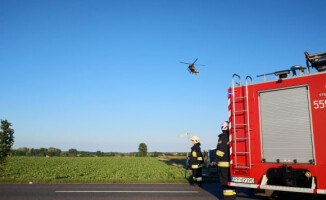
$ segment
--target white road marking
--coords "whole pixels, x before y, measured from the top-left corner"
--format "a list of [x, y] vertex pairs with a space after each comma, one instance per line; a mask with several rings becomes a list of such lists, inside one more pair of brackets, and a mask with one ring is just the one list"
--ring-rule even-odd
[[198, 193], [198, 191], [54, 191], [57, 193]]

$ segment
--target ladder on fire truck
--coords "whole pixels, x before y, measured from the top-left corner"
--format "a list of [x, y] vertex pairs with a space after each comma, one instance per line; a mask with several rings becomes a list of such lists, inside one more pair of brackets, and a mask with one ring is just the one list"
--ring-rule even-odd
[[[251, 168], [252, 164], [251, 163], [251, 158], [250, 135], [250, 123], [249, 112], [248, 89], [248, 78], [252, 83], [252, 79], [249, 75], [246, 78], [245, 86], [242, 86], [240, 76], [236, 74], [233, 74], [232, 79], [232, 98], [231, 102], [232, 106], [232, 120], [233, 126], [231, 123], [231, 129], [233, 133], [233, 143], [234, 143], [233, 147], [234, 151], [233, 154], [234, 166], [237, 168]], [[235, 82], [235, 76], [239, 79], [238, 83]]]
[[[319, 53], [315, 54], [310, 54], [307, 52], [305, 52], [307, 68], [308, 73], [310, 73], [309, 68], [309, 67], [316, 68], [317, 71], [319, 72], [326, 71], [326, 52]], [[312, 66], [309, 66], [309, 62], [310, 64]]]

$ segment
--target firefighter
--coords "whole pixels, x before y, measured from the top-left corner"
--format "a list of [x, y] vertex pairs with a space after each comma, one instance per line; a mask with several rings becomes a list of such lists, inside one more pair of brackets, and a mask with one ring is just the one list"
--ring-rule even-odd
[[222, 186], [224, 200], [235, 200], [236, 198], [236, 193], [234, 188], [227, 185], [230, 180], [230, 173], [229, 152], [229, 125], [227, 121], [222, 123], [222, 132], [219, 136], [216, 152], [213, 162], [212, 161], [211, 166], [215, 166], [217, 163], [218, 169], [218, 173], [220, 182]]
[[192, 170], [193, 179], [194, 183], [194, 186], [198, 186], [201, 187], [202, 185], [202, 168], [201, 168], [204, 161], [200, 146], [201, 145], [198, 137], [197, 136], [193, 136], [191, 139], [193, 145], [191, 148], [191, 152], [189, 161], [190, 167]]

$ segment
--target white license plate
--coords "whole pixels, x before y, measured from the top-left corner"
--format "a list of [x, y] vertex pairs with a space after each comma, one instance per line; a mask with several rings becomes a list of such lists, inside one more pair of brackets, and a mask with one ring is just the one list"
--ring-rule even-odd
[[240, 177], [232, 177], [232, 182], [241, 183], [255, 184], [254, 183], [254, 178]]

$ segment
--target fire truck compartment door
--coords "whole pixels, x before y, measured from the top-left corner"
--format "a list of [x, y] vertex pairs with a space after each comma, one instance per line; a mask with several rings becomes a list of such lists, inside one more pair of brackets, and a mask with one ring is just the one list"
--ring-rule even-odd
[[262, 158], [265, 162], [272, 163], [280, 162], [281, 163], [311, 163], [314, 159], [312, 136], [311, 118], [309, 106], [308, 86], [301, 86], [297, 87], [285, 88], [275, 90], [261, 91], [259, 92], [260, 112], [262, 143]]

